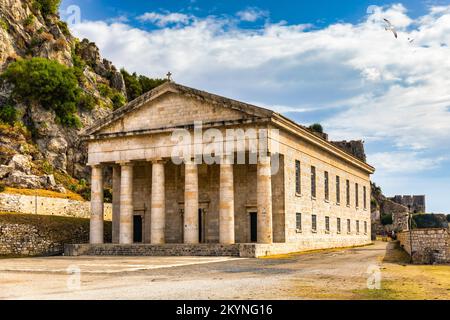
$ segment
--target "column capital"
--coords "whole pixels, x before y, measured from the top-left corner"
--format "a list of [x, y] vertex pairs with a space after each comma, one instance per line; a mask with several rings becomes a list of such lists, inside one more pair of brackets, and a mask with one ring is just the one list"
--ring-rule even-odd
[[150, 162], [153, 164], [166, 164], [168, 161], [166, 159], [160, 158], [152, 158], [145, 161]]
[[101, 163], [87, 163], [86, 165], [92, 168], [96, 168], [103, 167], [103, 164]]
[[125, 161], [116, 161], [115, 164], [122, 166], [133, 166], [134, 164], [134, 163], [128, 160], [123, 160]]

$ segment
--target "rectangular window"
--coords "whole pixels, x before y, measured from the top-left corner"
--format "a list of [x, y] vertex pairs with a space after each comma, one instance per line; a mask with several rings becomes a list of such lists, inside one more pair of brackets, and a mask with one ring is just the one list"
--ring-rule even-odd
[[325, 178], [324, 184], [325, 200], [329, 201], [329, 174], [326, 170], [324, 173], [324, 180]]
[[312, 225], [312, 231], [315, 232], [317, 231], [317, 217], [316, 215], [312, 215], [312, 222], [311, 227]]
[[300, 161], [296, 160], [295, 163], [295, 169], [296, 187], [296, 193], [299, 194], [301, 193], [301, 166]]
[[351, 233], [351, 220], [349, 219], [347, 219], [347, 232], [350, 233]]
[[367, 221], [364, 221], [364, 233], [367, 234]]
[[330, 219], [327, 215], [325, 218], [325, 222], [326, 232], [329, 232], [330, 230]]
[[313, 165], [311, 168], [311, 196], [314, 198], [316, 198], [316, 169]]
[[337, 233], [341, 233], [341, 219], [339, 218], [337, 218]]
[[364, 209], [367, 209], [367, 190], [365, 185], [363, 188], [363, 199]]
[[355, 185], [355, 202], [356, 208], [359, 208], [359, 186], [357, 182]]
[[301, 232], [302, 228], [301, 213], [296, 213], [296, 230], [297, 232]]
[[348, 180], [346, 180], [346, 205], [349, 206], [350, 206], [350, 181]]
[[359, 220], [357, 220], [356, 223], [356, 233], [359, 234]]
[[338, 176], [336, 176], [336, 203], [339, 204], [340, 204], [340, 177]]

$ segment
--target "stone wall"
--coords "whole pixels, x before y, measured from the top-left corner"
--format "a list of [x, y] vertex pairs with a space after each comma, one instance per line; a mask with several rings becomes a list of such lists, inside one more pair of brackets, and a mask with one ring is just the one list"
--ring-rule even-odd
[[[450, 263], [450, 235], [448, 229], [439, 229], [416, 229], [412, 230], [412, 241], [413, 263], [419, 263], [431, 264], [434, 263]], [[397, 234], [398, 238], [403, 249], [411, 255], [410, 231], [404, 231]]]
[[[13, 212], [26, 214], [49, 215], [85, 218], [90, 218], [90, 202], [84, 201], [79, 201], [67, 199], [24, 195], [14, 194], [0, 193], [0, 211], [5, 212]], [[112, 216], [112, 204], [105, 204], [104, 219], [110, 221]]]
[[[369, 174], [337, 158], [301, 139], [297, 139], [281, 131], [279, 138], [280, 152], [283, 156], [285, 212], [286, 243], [291, 245], [292, 252], [319, 249], [370, 244], [371, 240], [371, 233], [370, 200], [371, 188]], [[316, 197], [311, 196], [311, 166], [316, 168]], [[300, 193], [296, 193], [296, 160], [300, 161], [300, 179], [301, 188]], [[325, 172], [328, 172], [328, 184], [329, 198], [325, 198]], [[296, 229], [296, 213], [301, 213], [301, 230]], [[316, 215], [317, 223], [317, 230], [312, 230], [312, 215]], [[347, 206], [346, 180], [350, 183], [349, 203]], [[356, 184], [358, 184], [358, 206], [356, 202]], [[329, 217], [329, 230], [326, 230], [326, 217]], [[336, 184], [337, 177], [339, 177], [339, 193]], [[350, 220], [350, 230], [347, 230], [347, 220]], [[364, 186], [366, 190], [366, 198], [364, 201]], [[340, 218], [340, 231], [337, 225]], [[359, 223], [359, 231], [356, 229]], [[278, 254], [277, 250], [272, 254]]]
[[37, 226], [28, 224], [6, 224], [2, 223], [0, 226], [0, 255], [29, 256], [46, 256], [57, 255], [63, 253], [65, 243], [86, 243], [89, 239], [89, 232], [88, 228], [81, 228], [74, 234], [72, 239], [65, 241], [54, 241], [49, 234], [42, 234]]
[[424, 213], [426, 212], [425, 199], [425, 195], [397, 195], [389, 199], [408, 208], [410, 212], [417, 213]]

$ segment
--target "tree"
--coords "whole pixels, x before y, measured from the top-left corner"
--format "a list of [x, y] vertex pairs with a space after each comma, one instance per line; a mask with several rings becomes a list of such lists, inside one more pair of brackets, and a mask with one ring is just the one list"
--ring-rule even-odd
[[142, 95], [142, 87], [137, 77], [136, 73], [131, 74], [126, 71], [125, 69], [121, 69], [121, 73], [124, 79], [126, 88], [128, 101], [131, 101]]
[[8, 67], [1, 76], [1, 79], [13, 85], [12, 96], [17, 100], [24, 103], [35, 102], [43, 106], [44, 108], [54, 110], [58, 121], [63, 124], [73, 127], [80, 127], [81, 123], [77, 115], [77, 106], [79, 102], [81, 91], [78, 86], [78, 82], [72, 68], [69, 68], [55, 61], [42, 58], [32, 58], [30, 59], [22, 59], [12, 63]]
[[323, 133], [323, 129], [322, 125], [318, 123], [315, 123], [310, 126], [309, 125], [309, 129], [310, 129], [315, 132], [319, 133]]
[[124, 79], [127, 91], [127, 95], [128, 101], [132, 101], [141, 95], [151, 90], [165, 82], [167, 80], [155, 78], [157, 79], [145, 77], [147, 76], [139, 75], [139, 77], [136, 73], [130, 74], [125, 69], [121, 69], [121, 72]]

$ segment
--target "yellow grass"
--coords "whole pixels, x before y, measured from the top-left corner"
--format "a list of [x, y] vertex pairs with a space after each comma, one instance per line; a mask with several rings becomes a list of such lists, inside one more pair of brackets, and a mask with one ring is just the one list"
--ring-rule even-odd
[[369, 243], [371, 244], [354, 246], [341, 247], [333, 248], [319, 249], [307, 250], [299, 252], [296, 252], [284, 254], [269, 255], [267, 256], [259, 257], [259, 259], [286, 259], [295, 257], [295, 256], [308, 254], [319, 253], [333, 252], [345, 250], [354, 248], [363, 247], [371, 245], [373, 245], [373, 243]]
[[40, 189], [24, 189], [8, 187], [5, 187], [5, 191], [2, 193], [15, 194], [25, 195], [32, 196], [36, 196], [53, 198], [57, 198], [68, 199], [72, 200], [85, 201], [84, 200], [80, 195], [68, 190], [67, 189], [66, 193], [61, 193], [53, 191]]

